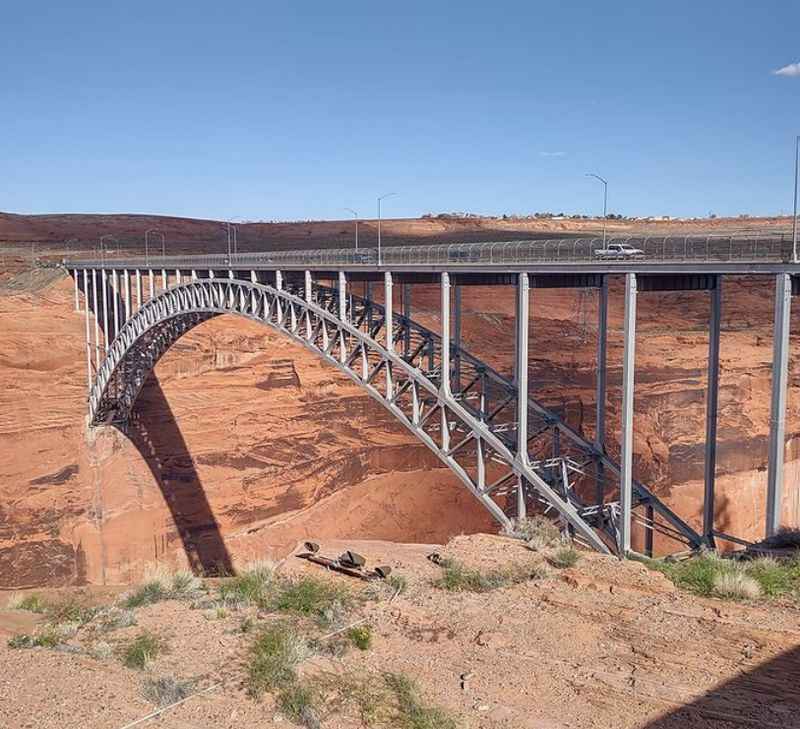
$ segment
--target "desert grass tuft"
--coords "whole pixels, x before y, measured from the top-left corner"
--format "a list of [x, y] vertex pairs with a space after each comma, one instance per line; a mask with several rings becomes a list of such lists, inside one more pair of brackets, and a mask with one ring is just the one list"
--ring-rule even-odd
[[558, 545], [562, 539], [561, 532], [553, 522], [541, 515], [537, 515], [530, 517], [526, 517], [515, 520], [508, 534], [513, 537], [523, 540], [526, 546], [533, 551], [540, 551]]
[[441, 577], [433, 581], [433, 585], [438, 588], [453, 592], [475, 592], [482, 593], [516, 584], [530, 580], [540, 579], [546, 575], [546, 571], [541, 564], [521, 565], [513, 565], [500, 569], [493, 569], [485, 572], [467, 567], [458, 561], [450, 559], [445, 559], [440, 562], [443, 572]]
[[732, 570], [720, 572], [715, 576], [713, 588], [714, 594], [723, 597], [738, 600], [754, 600], [762, 596], [762, 591], [758, 582], [750, 576], [741, 568], [737, 568]]
[[317, 705], [319, 701], [319, 697], [314, 685], [310, 683], [302, 683], [294, 682], [282, 689], [277, 697], [277, 704], [283, 714], [292, 721], [309, 729], [318, 729], [321, 725], [318, 714]]
[[396, 717], [392, 726], [398, 729], [457, 729], [456, 720], [443, 709], [426, 705], [420, 697], [414, 682], [404, 675], [396, 673], [386, 673], [383, 677], [385, 684], [393, 695], [396, 706]]
[[800, 559], [781, 561], [766, 557], [747, 561], [736, 561], [724, 559], [710, 552], [679, 562], [644, 560], [649, 567], [663, 573], [678, 587], [703, 596], [714, 596], [731, 599], [747, 599], [754, 600], [760, 597], [773, 598], [800, 593]]
[[7, 602], [6, 609], [27, 611], [37, 613], [44, 613], [46, 609], [46, 603], [42, 597], [35, 593], [27, 595], [23, 595], [19, 593], [14, 593]]
[[246, 564], [235, 577], [228, 579], [219, 586], [219, 597], [223, 604], [232, 608], [241, 606], [252, 605], [264, 607], [270, 599], [276, 579], [274, 566], [271, 562], [263, 561], [257, 561]]
[[145, 630], [131, 642], [121, 650], [121, 657], [123, 664], [127, 667], [132, 669], [143, 670], [154, 660], [161, 654], [165, 652], [167, 647], [160, 637]]
[[248, 692], [253, 698], [260, 699], [264, 693], [285, 688], [294, 683], [296, 679], [295, 667], [308, 655], [308, 648], [305, 641], [289, 623], [275, 623], [257, 633], [250, 647], [246, 665], [246, 684]]
[[347, 608], [351, 601], [351, 594], [346, 588], [311, 576], [283, 583], [277, 593], [272, 606], [279, 611], [315, 619], [320, 624], [326, 626], [335, 626], [342, 623], [345, 618]]
[[552, 555], [547, 558], [548, 563], [558, 569], [563, 569], [572, 567], [579, 561], [580, 554], [574, 546], [570, 545], [566, 545], [556, 550]]
[[191, 681], [181, 680], [172, 675], [166, 675], [162, 676], [145, 678], [142, 688], [142, 693], [145, 698], [156, 706], [161, 707], [168, 706], [186, 698], [191, 694], [195, 682]]
[[24, 634], [14, 635], [6, 644], [11, 648], [33, 648], [37, 647], [54, 648], [63, 643], [65, 636], [63, 632], [53, 626], [49, 626], [32, 635]]
[[123, 601], [123, 605], [127, 608], [132, 609], [142, 607], [156, 603], [167, 598], [167, 593], [159, 581], [153, 581], [144, 583], [138, 587], [135, 591], [127, 596]]

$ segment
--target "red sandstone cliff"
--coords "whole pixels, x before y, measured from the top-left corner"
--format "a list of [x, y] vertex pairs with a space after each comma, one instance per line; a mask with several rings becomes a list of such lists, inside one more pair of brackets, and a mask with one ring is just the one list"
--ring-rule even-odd
[[[111, 428], [87, 433], [84, 420], [86, 378], [82, 315], [73, 311], [71, 282], [63, 279], [36, 292], [0, 297], [0, 563], [0, 587], [79, 582], [117, 582], [137, 578], [146, 563], [161, 559], [211, 570], [257, 555], [280, 556], [303, 536], [375, 538], [419, 542], [445, 541], [450, 534], [493, 529], [488, 517], [446, 469], [352, 383], [300, 347], [251, 322], [223, 316], [195, 329], [162, 359], [136, 410], [140, 415], [127, 438]], [[697, 524], [702, 486], [707, 293], [642, 294], [640, 297], [636, 400], [636, 476], [655, 487], [677, 511]], [[763, 525], [766, 443], [768, 433], [772, 292], [761, 280], [729, 280], [724, 291], [718, 504], [718, 528], [747, 537], [758, 537]], [[536, 396], [565, 410], [574, 425], [592, 433], [595, 293], [537, 289], [532, 302], [531, 387]], [[508, 372], [512, 358], [512, 290], [469, 287], [463, 292], [465, 346], [500, 369]], [[617, 282], [611, 286], [609, 427], [612, 444], [618, 430], [621, 290]], [[437, 288], [414, 287], [414, 315], [436, 330]], [[794, 459], [787, 467], [785, 522], [798, 525], [798, 476]], [[790, 455], [794, 455], [800, 384], [792, 361], [789, 406]]]

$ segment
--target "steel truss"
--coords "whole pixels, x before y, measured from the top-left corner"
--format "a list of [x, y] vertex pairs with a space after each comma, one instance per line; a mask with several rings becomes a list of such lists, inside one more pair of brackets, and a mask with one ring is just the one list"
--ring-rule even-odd
[[[145, 380], [162, 355], [184, 334], [204, 321], [223, 314], [237, 314], [269, 326], [306, 346], [359, 384], [443, 461], [503, 527], [512, 528], [511, 514], [525, 514], [525, 502], [538, 502], [546, 512], [558, 516], [564, 528], [597, 551], [620, 553], [619, 500], [605, 500], [605, 493], [613, 496], [619, 480], [619, 466], [555, 414], [533, 399], [528, 400], [527, 458], [519, 457], [517, 443], [517, 389], [515, 384], [466, 351], [451, 344], [447, 353], [442, 351], [442, 337], [403, 315], [392, 313], [388, 333], [385, 308], [371, 300], [312, 283], [307, 276], [305, 283], [286, 281], [284, 289], [233, 278], [200, 279], [170, 288], [146, 303], [124, 323], [100, 367], [89, 397], [90, 422], [126, 424]], [[632, 509], [644, 510], [635, 517], [648, 531], [657, 530], [694, 549], [704, 540], [643, 485], [634, 481]], [[460, 367], [459, 378], [443, 377], [442, 368]]]

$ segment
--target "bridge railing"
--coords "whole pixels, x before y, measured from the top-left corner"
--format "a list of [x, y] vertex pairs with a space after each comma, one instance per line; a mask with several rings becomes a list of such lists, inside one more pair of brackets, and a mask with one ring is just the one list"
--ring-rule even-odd
[[[112, 265], [116, 268], [134, 267], [195, 269], [218, 268], [244, 269], [263, 266], [355, 267], [398, 266], [484, 265], [586, 263], [624, 263], [632, 260], [648, 262], [789, 262], [791, 258], [791, 241], [785, 236], [666, 236], [609, 238], [605, 242], [600, 238], [533, 240], [400, 246], [383, 247], [379, 260], [377, 248], [270, 251], [254, 253], [155, 256], [131, 258], [109, 255], [101, 259], [68, 259], [63, 262], [66, 267]], [[622, 243], [637, 251], [626, 256], [616, 256], [607, 251], [610, 245]]]

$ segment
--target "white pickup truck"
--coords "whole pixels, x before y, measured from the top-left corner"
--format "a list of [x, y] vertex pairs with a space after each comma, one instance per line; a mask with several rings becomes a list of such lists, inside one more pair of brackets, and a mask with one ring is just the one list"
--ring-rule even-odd
[[594, 250], [595, 257], [605, 259], [622, 259], [639, 258], [645, 255], [644, 251], [626, 243], [609, 243], [605, 248]]

